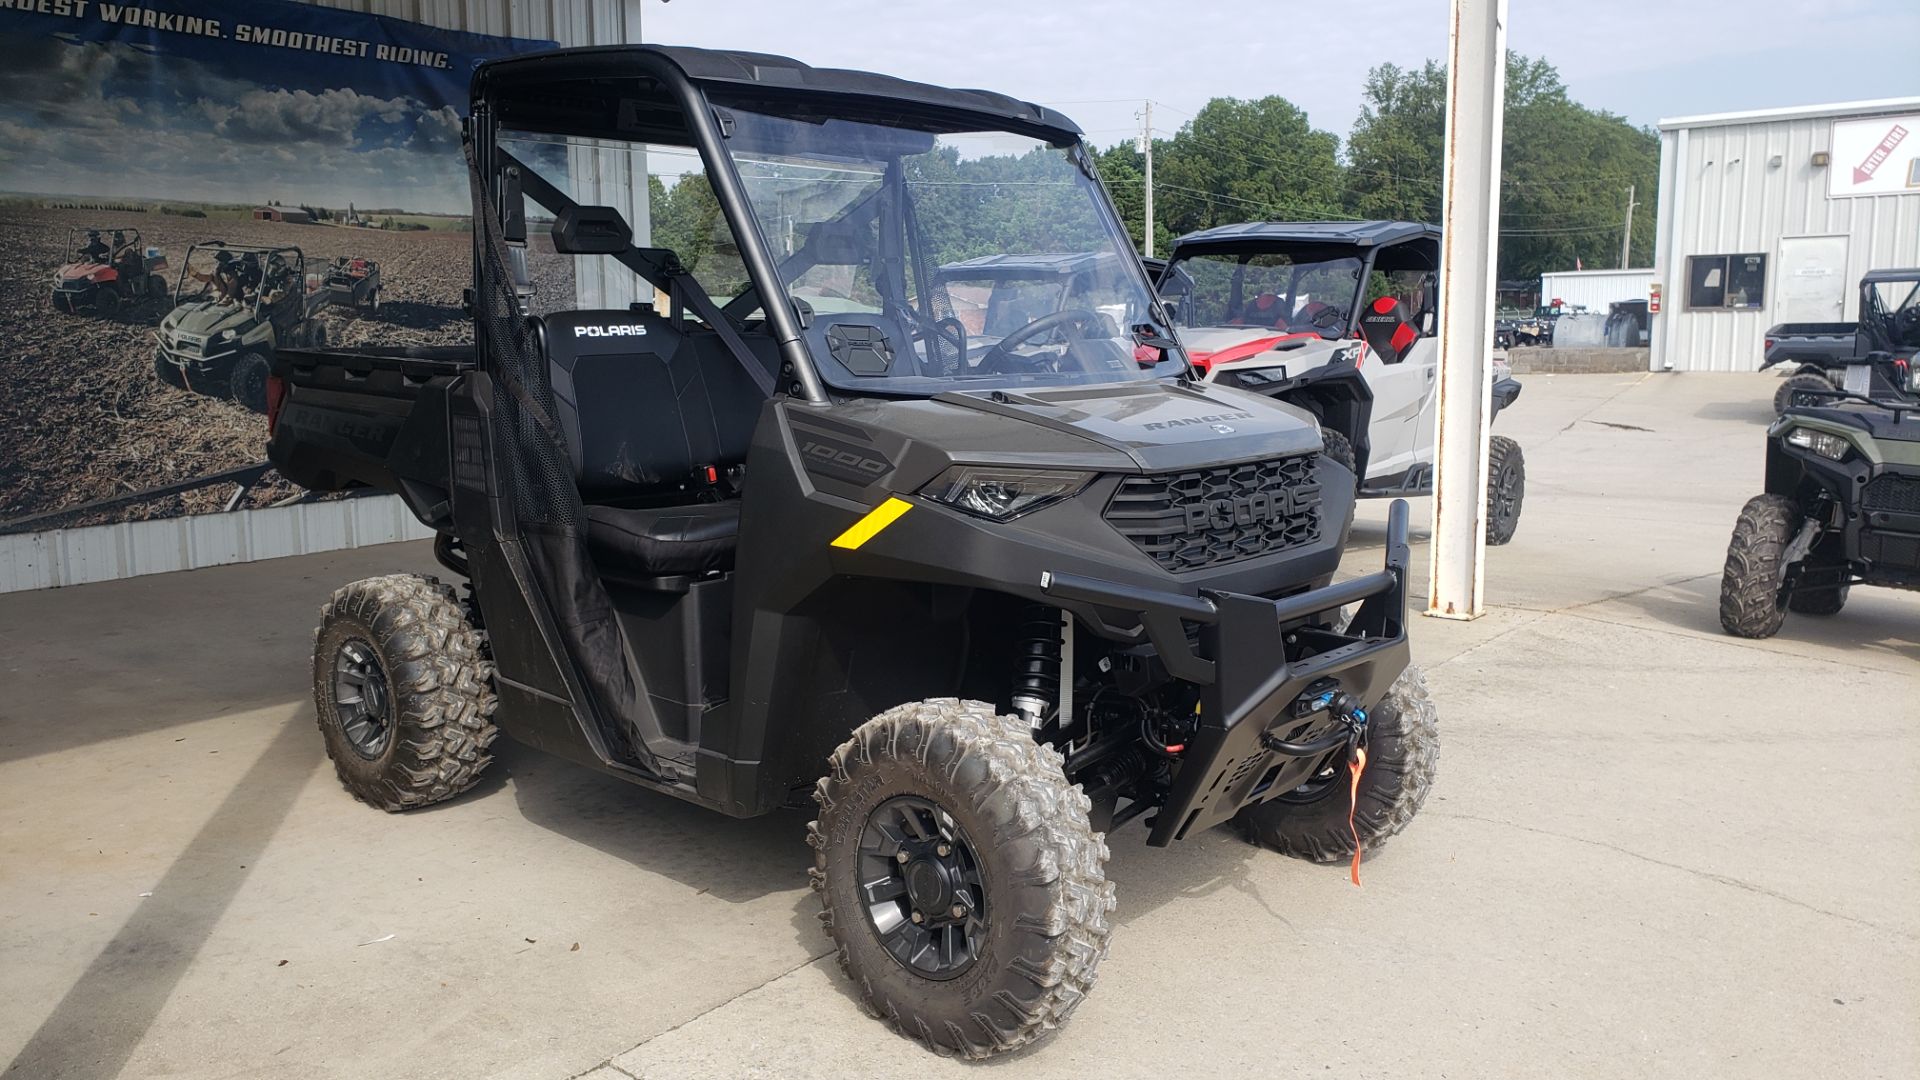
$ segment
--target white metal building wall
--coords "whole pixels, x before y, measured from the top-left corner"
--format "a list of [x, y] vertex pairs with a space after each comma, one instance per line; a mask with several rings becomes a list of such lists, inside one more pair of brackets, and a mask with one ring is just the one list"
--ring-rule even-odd
[[[1869, 268], [1920, 265], [1920, 193], [1828, 198], [1828, 171], [1849, 163], [1811, 164], [1815, 151], [1831, 151], [1831, 129], [1834, 121], [1920, 111], [1920, 97], [1895, 100], [1662, 121], [1655, 280], [1663, 286], [1662, 312], [1653, 319], [1650, 364], [1654, 371], [1754, 371], [1762, 363], [1764, 330], [1776, 323], [1774, 300], [1780, 293], [1781, 239], [1797, 237], [1848, 236], [1847, 280], [1855, 284]], [[1767, 253], [1766, 306], [1755, 310], [1686, 310], [1688, 256]], [[1849, 287], [1841, 321], [1857, 318], [1857, 289]]]
[[1622, 301], [1648, 299], [1648, 287], [1654, 280], [1654, 270], [1649, 268], [1554, 272], [1541, 275], [1541, 304], [1547, 304], [1556, 298], [1567, 304], [1580, 306], [1596, 313], [1605, 314], [1610, 304]]
[[[280, 508], [107, 525], [0, 537], [0, 593], [61, 586], [427, 537], [431, 535], [395, 497], [385, 496]], [[612, 44], [640, 40], [642, 0], [306, 0], [323, 6], [401, 18], [450, 30], [556, 41], [563, 45]]]

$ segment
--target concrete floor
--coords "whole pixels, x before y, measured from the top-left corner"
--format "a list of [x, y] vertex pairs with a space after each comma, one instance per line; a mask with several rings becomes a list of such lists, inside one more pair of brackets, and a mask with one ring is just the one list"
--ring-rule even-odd
[[[1057, 1040], [991, 1067], [996, 1077], [1221, 1075], [1910, 1078], [1920, 1065], [1920, 596], [1862, 589], [1835, 619], [1791, 617], [1779, 638], [1753, 643], [1722, 636], [1713, 609], [1725, 543], [1737, 507], [1759, 488], [1770, 377], [1536, 375], [1499, 429], [1522, 440], [1531, 466], [1525, 518], [1514, 544], [1488, 553], [1490, 615], [1474, 624], [1416, 619], [1415, 647], [1443, 713], [1442, 777], [1422, 816], [1350, 886], [1343, 870], [1285, 861], [1219, 830], [1168, 850], [1146, 849], [1137, 826], [1113, 837], [1120, 926], [1097, 989]], [[959, 1076], [979, 1067], [931, 1058], [863, 1017], [829, 959], [805, 888], [802, 814], [736, 822], [506, 744], [481, 788], [443, 807], [396, 817], [365, 809], [339, 790], [313, 728], [306, 682], [311, 623], [330, 589], [364, 574], [430, 567], [425, 546], [403, 545], [0, 598], [0, 1056], [10, 1077], [526, 1077]], [[1377, 566], [1385, 506], [1368, 506], [1349, 566]]]

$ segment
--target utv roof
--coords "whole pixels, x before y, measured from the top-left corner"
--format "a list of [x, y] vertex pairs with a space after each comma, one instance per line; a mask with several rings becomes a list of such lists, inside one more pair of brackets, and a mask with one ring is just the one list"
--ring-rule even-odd
[[1268, 244], [1316, 244], [1334, 246], [1377, 247], [1425, 238], [1439, 240], [1442, 231], [1436, 226], [1416, 222], [1376, 221], [1254, 222], [1220, 226], [1187, 234], [1175, 240], [1174, 249], [1225, 248], [1251, 247]]
[[986, 256], [945, 264], [939, 268], [943, 274], [971, 273], [982, 277], [1052, 274], [1066, 275], [1079, 272], [1115, 258], [1112, 252], [1086, 252], [1051, 254], [1010, 254]]
[[1862, 282], [1868, 284], [1886, 281], [1905, 282], [1920, 280], [1920, 267], [1914, 268], [1885, 268], [1870, 270], [1862, 277]]
[[838, 97], [899, 110], [902, 105], [940, 112], [967, 114], [1056, 142], [1078, 139], [1082, 131], [1071, 119], [1049, 108], [988, 91], [939, 87], [870, 72], [814, 67], [785, 56], [658, 45], [616, 45], [542, 51], [484, 62], [476, 68], [471, 85], [474, 97], [551, 87], [554, 82], [678, 75], [703, 91], [730, 98], [795, 99], [809, 97]]

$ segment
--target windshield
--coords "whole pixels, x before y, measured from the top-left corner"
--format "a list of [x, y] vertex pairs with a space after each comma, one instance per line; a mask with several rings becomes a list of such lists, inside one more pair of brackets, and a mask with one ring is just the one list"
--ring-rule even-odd
[[1346, 334], [1361, 290], [1362, 259], [1355, 257], [1298, 258], [1285, 254], [1222, 253], [1181, 256], [1162, 289], [1174, 309], [1174, 318], [1181, 328], [1256, 327], [1292, 333], [1315, 333], [1332, 339]]
[[1132, 249], [1076, 145], [1063, 148], [1007, 132], [934, 132], [844, 119], [810, 120], [732, 110], [734, 128], [727, 144], [780, 276], [801, 314], [810, 353], [823, 381], [842, 389], [923, 395], [950, 390], [1116, 382], [1176, 374], [1186, 366], [1153, 313], [1152, 295]]

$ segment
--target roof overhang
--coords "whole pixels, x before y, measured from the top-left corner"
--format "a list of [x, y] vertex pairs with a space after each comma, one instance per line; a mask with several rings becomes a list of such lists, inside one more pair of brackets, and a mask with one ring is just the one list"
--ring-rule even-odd
[[988, 91], [939, 87], [870, 72], [814, 67], [785, 56], [654, 45], [614, 45], [541, 51], [483, 62], [475, 70], [470, 89], [475, 99], [554, 91], [557, 83], [605, 81], [610, 87], [630, 79], [681, 80], [720, 102], [832, 102], [834, 108], [848, 111], [875, 110], [939, 118], [955, 130], [1009, 130], [1059, 144], [1079, 141], [1082, 131], [1071, 119], [1051, 109]]
[[1656, 125], [1661, 131], [1788, 121], [1805, 119], [1866, 117], [1885, 114], [1920, 111], [1920, 97], [1900, 97], [1827, 104], [1741, 111], [1661, 119]]

